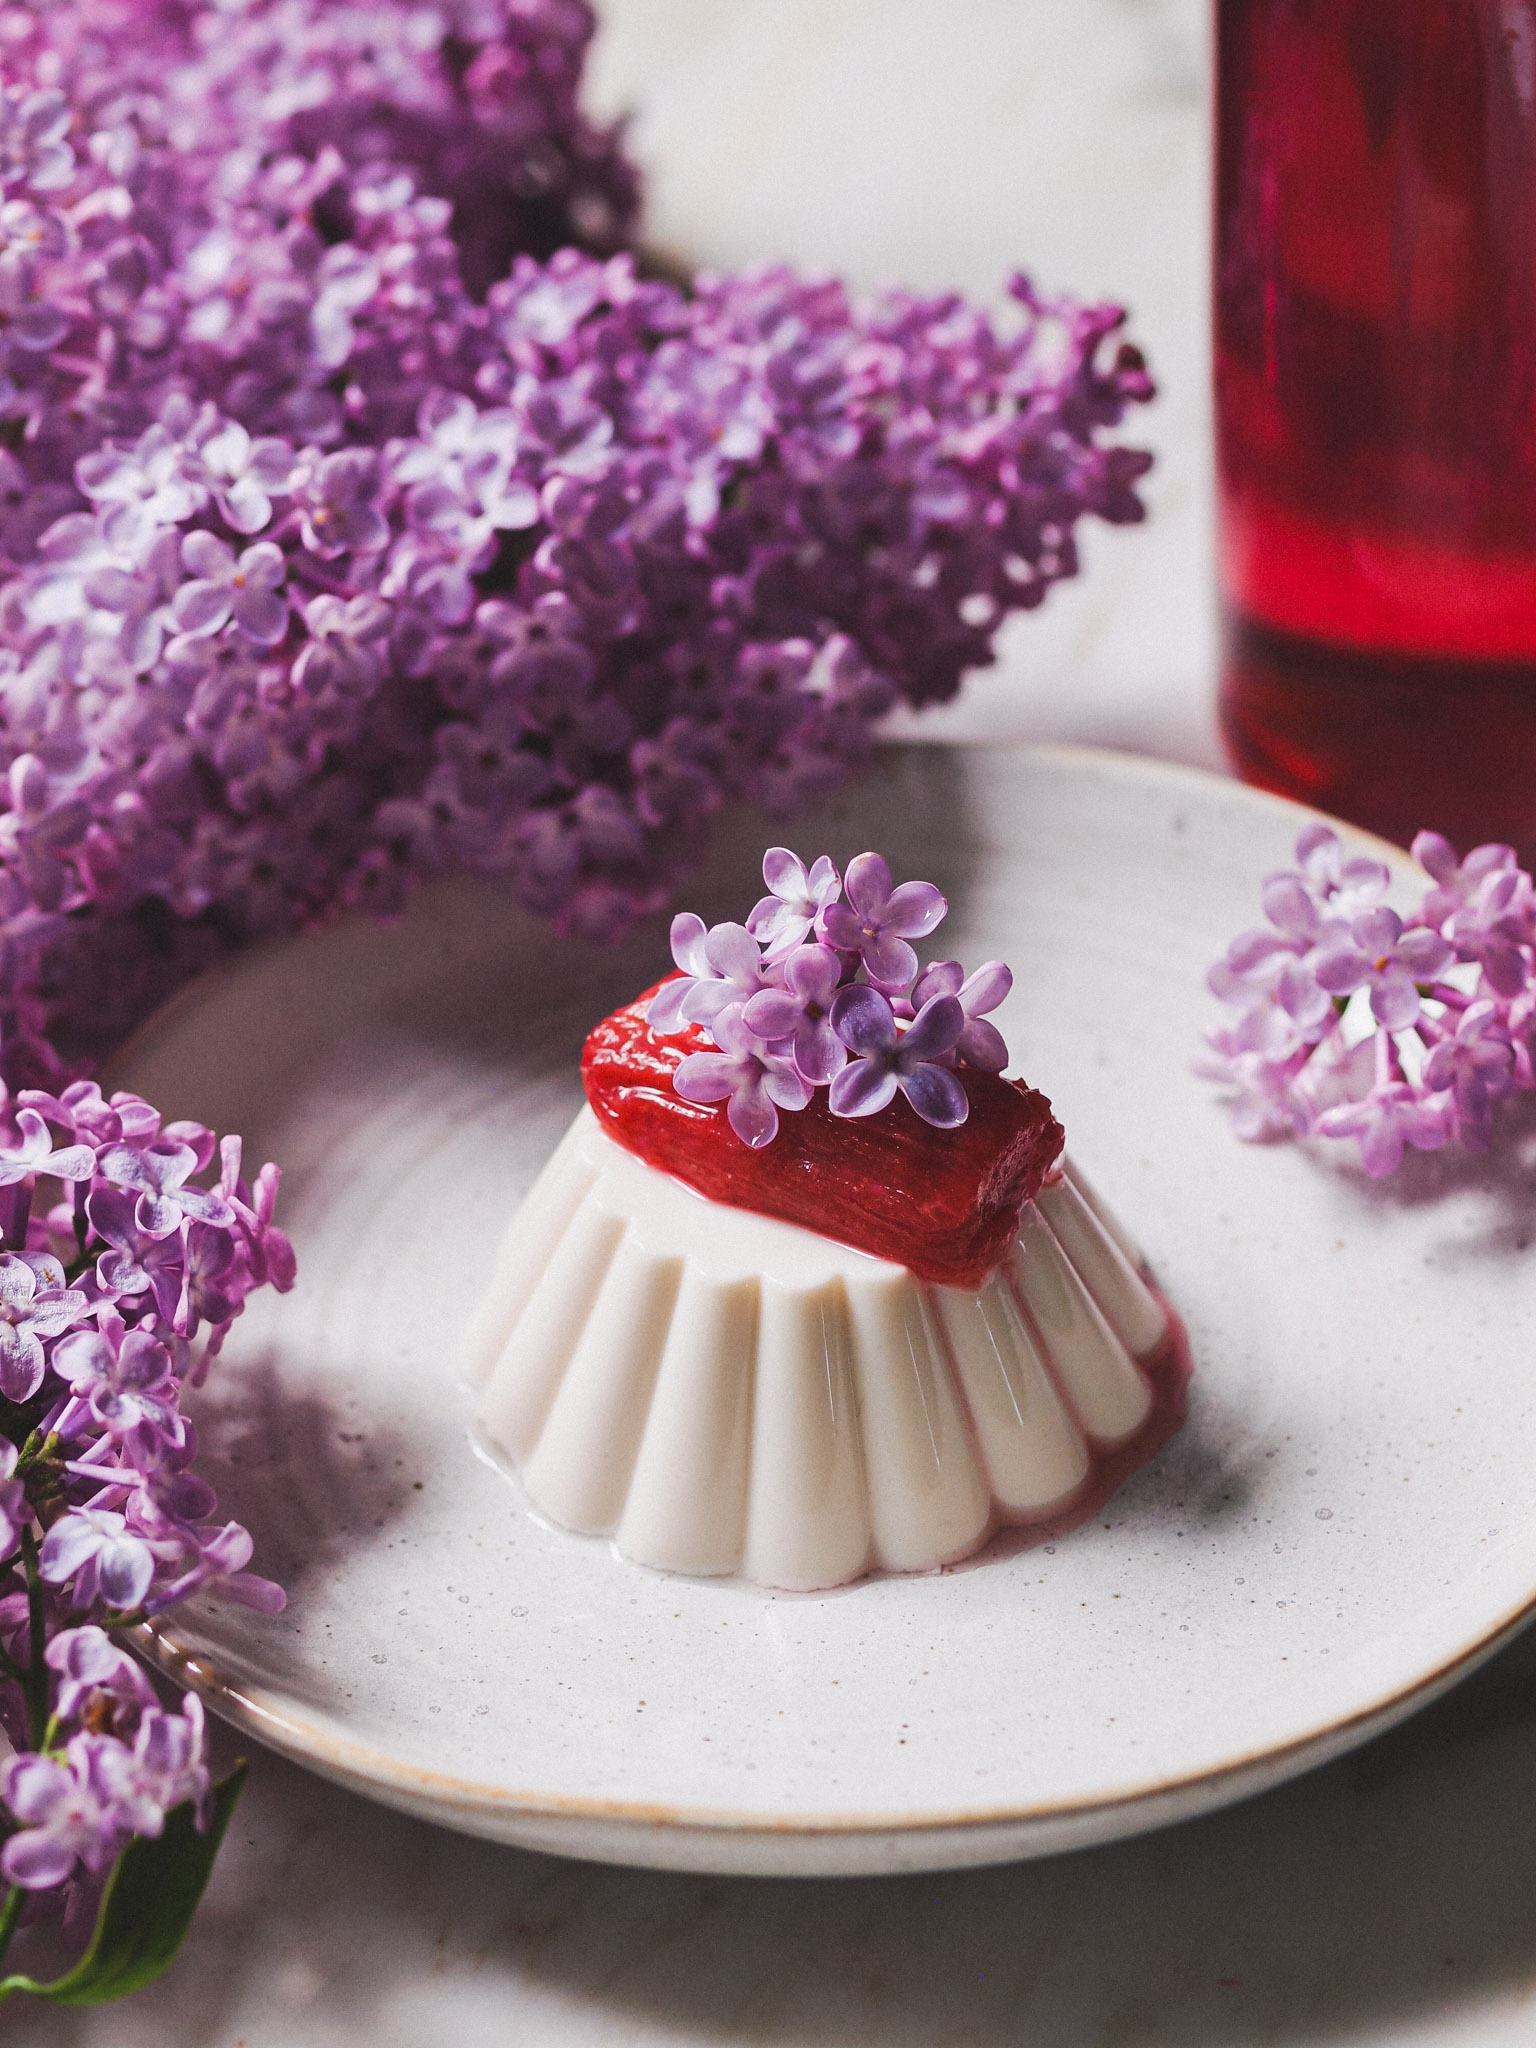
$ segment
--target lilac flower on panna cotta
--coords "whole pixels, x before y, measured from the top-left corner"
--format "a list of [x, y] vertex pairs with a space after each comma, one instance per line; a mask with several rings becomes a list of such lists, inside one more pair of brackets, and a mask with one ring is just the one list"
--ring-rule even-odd
[[929, 935], [947, 914], [947, 900], [933, 884], [914, 880], [893, 888], [890, 867], [879, 853], [865, 852], [850, 862], [843, 884], [848, 903], [831, 903], [820, 913], [820, 934], [828, 944], [846, 954], [857, 955], [871, 983], [891, 994], [909, 989], [918, 971], [918, 959], [908, 940]]
[[956, 1045], [956, 1053], [969, 1065], [986, 1072], [1001, 1073], [1008, 1060], [1007, 1045], [998, 1029], [987, 1020], [987, 1013], [997, 1008], [1008, 996], [1014, 980], [1010, 969], [1000, 960], [987, 961], [968, 977], [957, 960], [935, 963], [923, 971], [912, 988], [910, 1003], [915, 1013], [937, 995], [955, 996], [964, 1012], [965, 1024]]
[[828, 1104], [833, 1114], [849, 1118], [872, 1115], [889, 1105], [899, 1088], [920, 1117], [939, 1128], [954, 1128], [965, 1121], [970, 1108], [965, 1090], [945, 1060], [955, 1050], [967, 1020], [957, 998], [939, 994], [928, 1001], [905, 1032], [900, 1032], [890, 1000], [873, 986], [855, 984], [842, 989], [833, 1006], [832, 1024], [853, 1057], [832, 1083]]
[[772, 1052], [745, 1026], [743, 1005], [735, 1004], [720, 1012], [709, 1025], [719, 1051], [691, 1053], [682, 1060], [674, 1076], [675, 1091], [687, 1101], [705, 1104], [728, 1100], [727, 1119], [734, 1134], [755, 1151], [772, 1142], [778, 1131], [778, 1109], [797, 1111], [806, 1107], [813, 1092], [792, 1061]]
[[794, 1063], [803, 1079], [813, 1087], [831, 1082], [847, 1062], [848, 1052], [832, 1025], [831, 1010], [841, 982], [842, 966], [840, 955], [823, 945], [802, 945], [782, 957], [783, 988], [764, 989], [750, 999], [743, 1009], [744, 1024], [755, 1037], [776, 1048], [788, 1043]]
[[712, 1032], [715, 1019], [728, 1007], [745, 1003], [764, 988], [776, 984], [778, 974], [765, 963], [760, 949], [746, 927], [729, 921], [707, 929], [697, 915], [683, 912], [673, 919], [671, 934], [673, 958], [683, 971], [682, 978], [668, 981], [657, 991], [646, 1017], [650, 1029], [659, 1036], [675, 1035], [694, 1023]]
[[802, 861], [788, 848], [774, 847], [765, 852], [762, 874], [770, 892], [756, 904], [747, 921], [747, 928], [771, 960], [791, 951], [805, 941], [823, 912], [837, 900], [843, 886], [835, 866], [827, 855], [818, 856], [808, 871]]

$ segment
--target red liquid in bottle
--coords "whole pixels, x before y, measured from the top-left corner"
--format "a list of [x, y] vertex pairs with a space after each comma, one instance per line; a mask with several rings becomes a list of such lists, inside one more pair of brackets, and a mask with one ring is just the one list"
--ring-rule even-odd
[[1358, 820], [1402, 841], [1427, 824], [1465, 845], [1494, 837], [1536, 853], [1536, 0], [1218, 0], [1218, 120], [1215, 241], [1215, 356], [1224, 623], [1222, 727], [1237, 766], [1247, 778]]

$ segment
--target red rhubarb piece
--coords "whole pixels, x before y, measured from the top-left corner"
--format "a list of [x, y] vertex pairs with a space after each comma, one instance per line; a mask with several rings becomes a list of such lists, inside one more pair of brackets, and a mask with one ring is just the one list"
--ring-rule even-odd
[[855, 1119], [832, 1117], [822, 1090], [804, 1111], [781, 1117], [775, 1140], [755, 1151], [729, 1129], [725, 1104], [695, 1105], [675, 1093], [672, 1078], [682, 1058], [711, 1044], [699, 1030], [660, 1039], [645, 1024], [654, 988], [600, 1022], [585, 1042], [582, 1071], [588, 1100], [609, 1134], [628, 1150], [712, 1200], [791, 1222], [908, 1268], [925, 1282], [977, 1290], [1009, 1250], [1024, 1203], [1033, 1198], [1062, 1147], [1064, 1134], [1041, 1093], [965, 1066], [957, 1070], [971, 1107], [966, 1123], [947, 1131], [924, 1123], [900, 1095], [877, 1115]]

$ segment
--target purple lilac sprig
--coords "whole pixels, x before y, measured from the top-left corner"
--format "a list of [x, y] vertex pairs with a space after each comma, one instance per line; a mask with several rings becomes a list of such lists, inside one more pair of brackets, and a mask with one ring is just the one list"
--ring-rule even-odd
[[1384, 902], [1390, 878], [1386, 865], [1368, 857], [1348, 857], [1336, 833], [1321, 823], [1305, 828], [1296, 843], [1296, 869], [1270, 875], [1261, 888], [1267, 924], [1239, 935], [1209, 973], [1209, 987], [1236, 1012], [1231, 1021], [1206, 1032], [1208, 1049], [1196, 1069], [1227, 1088], [1236, 1133], [1251, 1140], [1315, 1136], [1356, 1139], [1365, 1172], [1379, 1178], [1397, 1169], [1406, 1147], [1431, 1151], [1453, 1141], [1475, 1151], [1490, 1144], [1494, 1107], [1507, 1096], [1536, 1087], [1536, 891], [1508, 845], [1481, 845], [1460, 861], [1443, 836], [1421, 831], [1411, 849], [1429, 879], [1419, 903], [1405, 918]]
[[831, 1114], [849, 1119], [877, 1114], [900, 1094], [923, 1121], [947, 1130], [965, 1122], [970, 1105], [956, 1067], [999, 1073], [1008, 1059], [1004, 1040], [985, 1014], [1000, 1005], [1011, 989], [1012, 973], [1001, 961], [989, 961], [968, 978], [957, 961], [921, 967], [909, 940], [930, 935], [948, 911], [945, 896], [929, 881], [894, 882], [887, 862], [876, 852], [861, 853], [842, 875], [825, 854], [807, 867], [790, 849], [774, 847], [763, 858], [767, 891], [745, 922], [706, 927], [694, 913], [679, 913], [671, 927], [672, 952], [679, 973], [662, 984], [650, 1003], [646, 1022], [658, 1037], [695, 1030], [717, 1049], [688, 1052], [673, 1075], [677, 1093], [695, 1103], [727, 1102], [727, 1122], [739, 1140], [758, 1150], [778, 1134], [778, 1113], [802, 1111], [823, 1086]]
[[24, 1901], [37, 1911], [87, 1898], [134, 1837], [159, 1837], [172, 1810], [190, 1802], [199, 1826], [206, 1824], [211, 1791], [199, 1701], [164, 1710], [143, 1672], [110, 1636], [208, 1591], [272, 1614], [284, 1604], [280, 1588], [249, 1571], [252, 1537], [238, 1522], [217, 1523], [215, 1493], [194, 1471], [198, 1437], [182, 1396], [201, 1381], [250, 1292], [265, 1283], [286, 1291], [296, 1277], [292, 1247], [273, 1219], [277, 1168], [244, 1178], [240, 1143], [192, 1122], [168, 1123], [143, 1099], [80, 1080], [58, 1092], [0, 1090], [0, 1897], [0, 1953]]
[[893, 292], [869, 303], [779, 267], [698, 279], [689, 293], [641, 275], [627, 254], [639, 187], [616, 134], [584, 121], [577, 89], [594, 18], [582, 0], [490, 0], [435, 11], [391, 0], [360, 10], [313, 0], [36, 0], [7, 14], [0, 159], [0, 772], [0, 1067], [12, 1085], [66, 1078], [172, 984], [235, 942], [308, 922], [349, 901], [395, 911], [416, 879], [458, 865], [504, 876], [520, 901], [566, 928], [602, 936], [667, 901], [721, 805], [743, 795], [783, 811], [863, 764], [884, 711], [951, 697], [967, 669], [990, 661], [998, 625], [1075, 571], [1078, 521], [1140, 518], [1135, 486], [1149, 459], [1114, 433], [1152, 386], [1115, 310], [1048, 298], [1017, 277], [997, 315], [954, 298]]

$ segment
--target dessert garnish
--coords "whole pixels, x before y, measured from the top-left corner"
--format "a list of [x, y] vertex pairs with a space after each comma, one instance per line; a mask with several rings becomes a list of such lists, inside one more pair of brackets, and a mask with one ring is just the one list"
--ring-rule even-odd
[[582, 1071], [589, 1101], [606, 1129], [626, 1148], [712, 1199], [802, 1225], [904, 1266], [934, 1284], [978, 1288], [1010, 1247], [1024, 1202], [1033, 1198], [1060, 1152], [1064, 1137], [1043, 1095], [999, 1077], [1008, 1049], [988, 1014], [1007, 996], [1013, 977], [1002, 961], [989, 961], [968, 977], [956, 960], [921, 967], [909, 940], [931, 934], [948, 910], [940, 890], [920, 880], [893, 887], [888, 863], [876, 852], [858, 855], [843, 881], [825, 855], [807, 867], [788, 849], [774, 847], [763, 860], [769, 892], [744, 924], [705, 925], [687, 912], [672, 921], [672, 951], [680, 972], [600, 1023], [587, 1040]]

